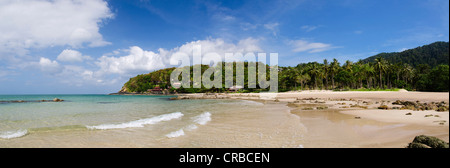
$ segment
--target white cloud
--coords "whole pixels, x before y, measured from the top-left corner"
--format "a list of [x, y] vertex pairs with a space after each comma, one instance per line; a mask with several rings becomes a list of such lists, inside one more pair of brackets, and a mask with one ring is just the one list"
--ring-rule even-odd
[[274, 36], [278, 36], [277, 35], [279, 23], [267, 23], [269, 24], [264, 24], [264, 26], [266, 29], [271, 30]]
[[[113, 84], [118, 81], [115, 79], [107, 80], [107, 76], [102, 76], [99, 74], [97, 74], [93, 71], [80, 66], [68, 65], [64, 65], [64, 66], [61, 72], [55, 76], [55, 77], [59, 78], [61, 83], [68, 85], [78, 86], [79, 87], [87, 84], [102, 85], [108, 85]], [[70, 76], [70, 78], [66, 77]]]
[[162, 56], [158, 53], [155, 53], [151, 51], [145, 51], [138, 46], [134, 46], [129, 48], [129, 55], [120, 57], [114, 57], [102, 56], [96, 63], [100, 68], [101, 73], [107, 73], [126, 74], [130, 72], [137, 71], [149, 71], [165, 67]]
[[[177, 48], [171, 50], [170, 62], [174, 62], [180, 58], [177, 58], [177, 54], [181, 53], [186, 54], [192, 59], [193, 54], [195, 45], [201, 47], [202, 64], [208, 64], [207, 60], [215, 60], [213, 55], [207, 55], [210, 53], [214, 53], [220, 56], [221, 60], [225, 60], [225, 54], [228, 53], [243, 53], [243, 54], [252, 52], [260, 52], [264, 51], [259, 47], [259, 40], [252, 38], [248, 38], [240, 40], [237, 44], [225, 42], [223, 39], [217, 38], [219, 39], [212, 39], [200, 40], [187, 43]], [[199, 60], [193, 60], [193, 64], [200, 64]]]
[[259, 43], [260, 40], [258, 39], [251, 38], [247, 38], [239, 41], [236, 47], [239, 48], [243, 48], [240, 50], [243, 50], [245, 52], [260, 52], [264, 51], [260, 48]]
[[53, 62], [50, 58], [41, 57], [39, 62], [31, 62], [26, 64], [23, 68], [35, 68], [40, 69], [43, 74], [47, 76], [55, 79], [60, 83], [70, 86], [75, 86], [80, 87], [86, 85], [110, 85], [116, 83], [119, 79], [110, 79], [102, 74], [94, 72], [95, 71], [90, 70], [86, 67], [73, 65], [61, 64], [55, 60]]
[[81, 55], [83, 54], [78, 51], [69, 49], [65, 49], [67, 50], [63, 50], [58, 56], [57, 59], [58, 61], [67, 62], [82, 62], [84, 60], [89, 60], [93, 59], [89, 56], [87, 56]]
[[47, 58], [41, 57], [39, 63], [39, 64], [41, 71], [51, 74], [55, 74], [60, 72], [62, 68], [57, 61], [51, 61], [51, 60]]
[[0, 3], [0, 32], [2, 32], [0, 38], [0, 52], [15, 53], [19, 52], [18, 55], [22, 55], [26, 54], [28, 49], [33, 48], [42, 48], [68, 45], [75, 48], [86, 46], [95, 47], [110, 44], [109, 42], [105, 41], [99, 31], [100, 24], [105, 20], [113, 17], [106, 1], [102, 0], [10, 0], [2, 0]]
[[318, 26], [306, 25], [305, 25], [301, 27], [301, 29], [307, 32], [313, 31], [314, 30], [318, 28]]
[[[177, 47], [168, 50], [160, 48], [156, 51], [147, 51], [138, 46], [133, 46], [126, 50], [122, 49], [116, 50], [111, 53], [108, 53], [95, 60], [89, 59], [85, 59], [80, 52], [73, 50], [64, 50], [56, 60], [42, 57], [37, 61], [24, 64], [22, 69], [40, 69], [46, 75], [65, 85], [79, 87], [89, 85], [104, 86], [121, 85], [130, 78], [138, 74], [150, 72], [154, 70], [176, 66], [170, 64], [170, 59], [176, 59], [178, 54], [182, 53], [192, 58], [194, 46], [201, 46], [201, 53], [204, 59], [210, 59], [209, 57], [205, 58], [206, 54], [211, 53], [216, 53], [223, 58], [226, 53], [241, 53], [245, 54], [249, 52], [259, 52], [263, 50], [258, 45], [259, 39], [249, 38], [243, 39], [235, 43], [230, 43], [226, 42], [222, 39], [209, 39], [189, 42]], [[70, 62], [80, 59], [84, 61], [85, 65], [71, 65]], [[0, 72], [0, 77], [7, 75]]]
[[261, 25], [257, 24], [253, 24], [246, 22], [240, 24], [240, 28], [245, 31], [249, 30], [253, 30], [259, 27]]
[[294, 49], [293, 48], [293, 52], [303, 52], [314, 53], [321, 52], [335, 48], [330, 44], [321, 43], [313, 42], [309, 42], [305, 40], [293, 40], [288, 42]]
[[[95, 64], [101, 68], [97, 73], [106, 74], [122, 74], [122, 75], [139, 72], [148, 72], [153, 70], [171, 67], [170, 62], [178, 62], [180, 54], [187, 56], [192, 59], [195, 46], [201, 46], [201, 53], [203, 60], [208, 60], [212, 59], [206, 54], [210, 53], [216, 53], [224, 60], [225, 53], [239, 53], [260, 52], [263, 50], [258, 46], [259, 39], [249, 38], [241, 40], [235, 44], [226, 42], [222, 39], [208, 39], [189, 42], [179, 47], [168, 50], [160, 48], [157, 52], [150, 51], [146, 51], [137, 46], [130, 47], [126, 56], [117, 56], [119, 57], [103, 55]], [[201, 62], [194, 62], [194, 64], [198, 64]], [[203, 64], [207, 64], [204, 61]]]

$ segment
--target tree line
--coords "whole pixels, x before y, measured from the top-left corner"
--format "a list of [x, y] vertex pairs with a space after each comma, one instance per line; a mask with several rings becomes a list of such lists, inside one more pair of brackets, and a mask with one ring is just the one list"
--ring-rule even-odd
[[[302, 63], [294, 67], [278, 67], [278, 91], [305, 90], [351, 90], [355, 89], [378, 90], [401, 88], [408, 90], [423, 91], [449, 91], [449, 64], [443, 64], [432, 67], [427, 64], [420, 64], [414, 67], [406, 63], [392, 63], [381, 57], [377, 57], [374, 62], [365, 63], [361, 60], [357, 62], [347, 61], [342, 64], [335, 59], [330, 62], [326, 59], [321, 63], [316, 62]], [[190, 76], [191, 87], [175, 89], [171, 87], [170, 75], [176, 68], [169, 68], [160, 70], [147, 74], [139, 75], [131, 79], [124, 85], [128, 92], [134, 92], [141, 93], [157, 87], [182, 93], [221, 92], [228, 91], [224, 83], [221, 88], [205, 88], [202, 84], [200, 88], [193, 88], [193, 66], [189, 66], [191, 74]], [[261, 63], [244, 62], [244, 87], [240, 92], [259, 92], [268, 90], [258, 86], [255, 81], [250, 81], [248, 76], [249, 68], [257, 74], [253, 75], [259, 76], [258, 71], [254, 69]], [[225, 77], [226, 63], [220, 63], [215, 66], [222, 66], [222, 81], [226, 81]], [[268, 65], [265, 65], [266, 80], [269, 80], [270, 73]], [[202, 74], [211, 67], [207, 65], [201, 65], [201, 70]], [[234, 86], [236, 83], [236, 71], [234, 71], [233, 76]], [[255, 88], [248, 88], [249, 84], [257, 85]], [[231, 68], [236, 69], [236, 61]], [[213, 75], [210, 80], [213, 80]]]
[[382, 57], [378, 57], [372, 62], [365, 63], [362, 61], [355, 62], [347, 61], [342, 64], [335, 59], [330, 62], [326, 59], [322, 63], [314, 62], [299, 64], [294, 67], [283, 67], [279, 77], [279, 86], [281, 91], [292, 90], [318, 89], [331, 90], [346, 90], [359, 89], [380, 90], [398, 88], [403, 88], [408, 90], [427, 91], [449, 91], [449, 68], [448, 64], [443, 64], [432, 67], [427, 64], [420, 64], [414, 67], [406, 63], [391, 63]]

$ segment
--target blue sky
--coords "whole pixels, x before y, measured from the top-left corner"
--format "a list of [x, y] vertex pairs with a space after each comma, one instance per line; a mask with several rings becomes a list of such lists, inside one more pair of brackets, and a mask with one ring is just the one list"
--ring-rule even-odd
[[118, 91], [130, 77], [162, 68], [170, 67], [170, 61], [178, 52], [191, 52], [193, 45], [201, 45], [204, 52], [274, 52], [279, 53], [279, 63], [283, 66], [293, 66], [303, 62], [330, 60], [336, 58], [342, 62], [347, 60], [356, 61], [383, 52], [396, 52], [428, 44], [437, 41], [449, 41], [449, 0], [302, 0], [288, 1], [253, 0], [247, 1], [230, 0], [224, 1], [196, 0], [190, 1], [116, 0], [51, 0], [0, 0], [0, 94], [35, 94], [50, 93], [54, 94], [75, 93], [109, 93]]

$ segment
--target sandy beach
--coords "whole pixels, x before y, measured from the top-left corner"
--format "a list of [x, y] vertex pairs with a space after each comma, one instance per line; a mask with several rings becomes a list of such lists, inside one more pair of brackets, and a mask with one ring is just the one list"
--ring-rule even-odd
[[[219, 94], [214, 96], [202, 94], [186, 95], [192, 98], [223, 98], [252, 100], [262, 102], [276, 102], [288, 105], [291, 109], [291, 114], [300, 117], [300, 122], [306, 127], [306, 133], [303, 138], [301, 147], [309, 148], [336, 147], [350, 148], [355, 147], [359, 148], [363, 147], [376, 148], [404, 148], [413, 140], [415, 136], [424, 135], [434, 136], [449, 142], [449, 114], [448, 110], [439, 112], [435, 110], [405, 109], [400, 110], [403, 105], [396, 105], [394, 102], [398, 100], [415, 102], [423, 104], [428, 104], [440, 102], [444, 103], [448, 109], [449, 97], [449, 93], [393, 91], [351, 92], [315, 91], [297, 92], [277, 93], [276, 96], [268, 98], [257, 93], [249, 93]], [[387, 106], [390, 109], [377, 109], [383, 105]]]
[[[418, 135], [434, 136], [449, 142], [449, 130], [448, 93], [404, 92], [354, 92], [306, 91], [272, 94], [248, 93], [220, 93], [178, 95], [178, 97], [152, 96], [94, 96], [66, 95], [63, 99], [68, 100], [65, 104], [57, 103], [10, 104], [2, 108], [17, 109], [10, 112], [4, 110], [3, 115], [9, 114], [16, 117], [24, 116], [29, 121], [30, 114], [41, 114], [35, 117], [52, 116], [41, 123], [41, 119], [35, 121], [39, 125], [14, 132], [9, 129], [0, 133], [0, 147], [101, 147], [188, 148], [196, 147], [203, 148], [305, 148], [404, 148]], [[23, 122], [8, 122], [9, 127], [14, 126]], [[103, 113], [96, 110], [100, 107], [106, 109]], [[47, 127], [53, 122], [55, 126]], [[94, 97], [98, 102], [92, 101]], [[69, 121], [66, 116], [71, 116]]]

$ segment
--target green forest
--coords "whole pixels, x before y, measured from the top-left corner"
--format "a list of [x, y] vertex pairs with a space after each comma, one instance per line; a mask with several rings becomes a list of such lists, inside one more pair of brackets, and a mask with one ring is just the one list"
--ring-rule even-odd
[[369, 57], [363, 60], [364, 63], [370, 62], [374, 62], [377, 57], [382, 57], [391, 63], [406, 63], [414, 67], [416, 67], [422, 64], [426, 64], [432, 67], [435, 67], [440, 64], [444, 64], [449, 62], [449, 42], [436, 42], [431, 44], [407, 50], [401, 52], [381, 53], [374, 56]]
[[[301, 63], [294, 67], [278, 67], [278, 90], [281, 92], [295, 90], [335, 90], [339, 91], [356, 90], [366, 91], [379, 90], [393, 90], [404, 89], [414, 91], [449, 92], [449, 42], [437, 42], [432, 44], [401, 52], [391, 53], [382, 53], [356, 62], [348, 61], [341, 63], [335, 59], [331, 60], [324, 59], [323, 62], [317, 62]], [[131, 78], [124, 86], [120, 92], [143, 93], [158, 86], [164, 89], [168, 89], [173, 92], [184, 93], [219, 92], [224, 92], [228, 90], [225, 87], [208, 89], [203, 86], [200, 88], [192, 88], [192, 83], [190, 88], [183, 88], [175, 89], [170, 87], [170, 75], [176, 68], [167, 68]], [[248, 83], [255, 83], [255, 81], [248, 81], [248, 69], [249, 65], [257, 65], [249, 67], [258, 67], [258, 63], [250, 62], [244, 62], [244, 88], [239, 92], [255, 92], [266, 91], [266, 89], [261, 89], [257, 84], [255, 88], [248, 88]], [[225, 63], [220, 63], [216, 66], [222, 66], [222, 81], [225, 81]], [[201, 65], [201, 69], [202, 73], [210, 67], [206, 65]], [[266, 78], [269, 79], [269, 66], [266, 65]], [[192, 78], [193, 65], [191, 66], [191, 82]], [[233, 69], [236, 69], [236, 63], [233, 63]], [[236, 81], [236, 73], [232, 79]]]
[[[192, 93], [215, 92], [224, 92], [228, 90], [225, 86], [226, 77], [225, 73], [227, 68], [226, 65], [227, 63], [221, 62], [215, 67], [221, 66], [222, 87], [218, 88], [214, 88], [207, 89], [202, 83], [200, 88], [194, 88], [193, 72], [194, 66], [184, 67], [182, 68], [189, 68], [190, 72], [190, 79], [191, 83], [189, 88], [182, 88], [175, 89], [171, 87], [170, 78], [171, 73], [176, 69], [174, 68], [168, 68], [160, 70], [147, 74], [139, 75], [135, 77], [130, 79], [124, 86], [123, 91], [134, 93], [141, 93], [146, 92], [150, 89], [157, 87], [165, 89], [169, 89], [173, 93], [175, 90], [179, 93]], [[258, 92], [267, 90], [265, 89], [261, 89], [257, 84], [257, 76], [259, 75], [257, 70], [259, 65], [265, 66], [266, 80], [269, 80], [270, 72], [270, 67], [264, 64], [256, 62], [243, 62], [244, 68], [244, 84], [245, 88], [243, 88], [242, 92]], [[233, 77], [233, 85], [237, 84], [236, 83], [236, 71], [237, 63], [233, 61], [232, 65]], [[253, 65], [249, 67], [253, 69], [255, 77], [253, 81], [249, 81], [248, 75], [249, 65]], [[203, 75], [205, 71], [211, 67], [207, 65], [201, 65], [201, 74]], [[249, 88], [249, 83], [255, 85], [257, 88]], [[214, 76], [215, 75], [211, 74], [211, 80], [214, 80]], [[182, 81], [181, 75], [179, 75], [179, 80]]]

